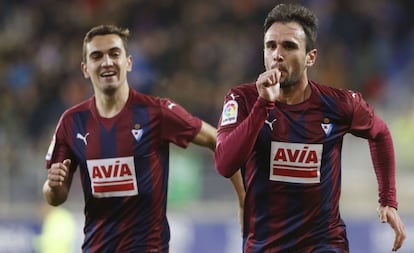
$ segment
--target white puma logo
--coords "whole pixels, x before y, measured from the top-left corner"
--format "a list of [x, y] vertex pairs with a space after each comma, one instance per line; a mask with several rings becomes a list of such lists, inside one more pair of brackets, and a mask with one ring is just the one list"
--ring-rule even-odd
[[231, 100], [235, 100], [236, 97], [239, 97], [239, 95], [236, 95], [232, 93], [231, 92], [230, 97], [233, 99]]
[[169, 102], [168, 107], [170, 109], [172, 109], [175, 105], [176, 107], [176, 104], [171, 102]]
[[269, 126], [272, 132], [273, 130], [273, 124], [276, 120], [277, 119], [273, 119], [271, 122], [267, 120], [265, 120], [265, 124], [269, 125]]
[[89, 134], [89, 132], [84, 135], [86, 136], [83, 136], [79, 133], [77, 133], [76, 137], [77, 139], [81, 139], [84, 143], [86, 146], [87, 144], [87, 139], [86, 139]]

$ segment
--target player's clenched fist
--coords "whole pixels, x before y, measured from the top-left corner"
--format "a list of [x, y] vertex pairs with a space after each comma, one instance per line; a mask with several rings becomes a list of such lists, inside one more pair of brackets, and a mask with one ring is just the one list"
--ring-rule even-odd
[[48, 183], [51, 188], [63, 186], [62, 185], [69, 173], [69, 168], [71, 161], [70, 159], [66, 159], [61, 163], [54, 163], [48, 171]]
[[278, 68], [274, 68], [274, 69], [269, 70], [260, 74], [256, 82], [256, 87], [260, 97], [272, 102], [276, 101], [276, 100], [279, 95], [280, 81], [281, 73], [279, 69]]

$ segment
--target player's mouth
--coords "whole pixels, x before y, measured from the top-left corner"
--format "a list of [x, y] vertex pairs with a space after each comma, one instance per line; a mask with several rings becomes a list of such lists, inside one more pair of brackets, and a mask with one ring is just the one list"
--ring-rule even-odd
[[116, 72], [114, 71], [104, 71], [106, 72], [102, 72], [100, 75], [100, 76], [105, 78], [115, 76], [116, 74]]
[[277, 69], [275, 68], [279, 69], [279, 71], [283, 72], [287, 72], [287, 69], [285, 68], [286, 67], [278, 63], [271, 65], [271, 69]]
[[115, 77], [116, 77], [117, 73], [116, 71], [104, 71], [100, 73], [100, 77], [105, 79], [106, 80], [110, 80]]

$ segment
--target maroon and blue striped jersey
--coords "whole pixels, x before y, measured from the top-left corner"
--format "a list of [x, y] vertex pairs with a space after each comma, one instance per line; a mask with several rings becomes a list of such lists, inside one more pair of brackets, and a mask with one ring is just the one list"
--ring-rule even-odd
[[340, 216], [339, 207], [341, 188], [341, 152], [344, 134], [350, 133], [369, 140], [371, 151], [380, 191], [380, 203], [384, 205], [396, 206], [394, 174], [395, 170], [393, 147], [389, 131], [385, 124], [374, 112], [373, 108], [362, 98], [361, 94], [349, 90], [332, 88], [310, 81], [311, 96], [302, 103], [291, 105], [275, 102], [269, 102], [259, 97], [255, 83], [239, 85], [231, 89], [225, 97], [224, 106], [218, 127], [218, 137], [215, 155], [215, 162], [217, 170], [222, 176], [229, 177], [241, 167], [246, 190], [244, 217], [243, 249], [245, 253], [282, 252], [349, 252], [345, 224]]
[[46, 158], [46, 167], [50, 168], [52, 163], [61, 162], [69, 157], [72, 161], [70, 169], [75, 171], [78, 167], [83, 190], [85, 203], [84, 213], [85, 215], [83, 252], [132, 252], [136, 253], [159, 252], [168, 252], [170, 232], [166, 214], [166, 208], [169, 166], [169, 144], [172, 143], [185, 148], [201, 129], [201, 120], [187, 112], [184, 108], [168, 99], [148, 96], [130, 89], [128, 100], [122, 111], [113, 118], [102, 118], [97, 111], [94, 97], [65, 111], [61, 116]]

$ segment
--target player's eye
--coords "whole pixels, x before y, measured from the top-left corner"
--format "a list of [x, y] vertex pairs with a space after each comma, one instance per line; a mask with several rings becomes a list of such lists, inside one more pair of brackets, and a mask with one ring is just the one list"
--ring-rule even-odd
[[90, 54], [90, 58], [93, 60], [97, 60], [103, 57], [103, 54], [100, 52], [94, 52]]
[[109, 52], [109, 56], [112, 58], [118, 58], [120, 57], [122, 52], [121, 51], [119, 48], [112, 48]]
[[277, 48], [277, 44], [273, 41], [269, 41], [271, 42], [267, 42], [265, 45], [265, 49], [268, 50], [273, 50]]
[[283, 43], [283, 47], [288, 50], [291, 50], [299, 48], [297, 47], [299, 46], [295, 43], [288, 41]]

